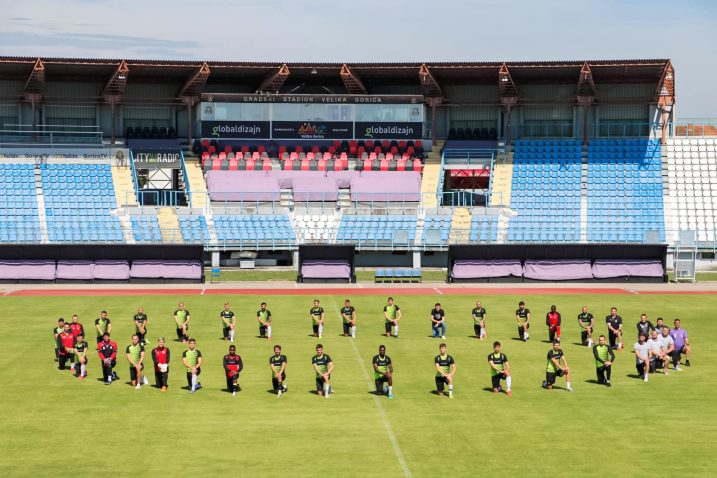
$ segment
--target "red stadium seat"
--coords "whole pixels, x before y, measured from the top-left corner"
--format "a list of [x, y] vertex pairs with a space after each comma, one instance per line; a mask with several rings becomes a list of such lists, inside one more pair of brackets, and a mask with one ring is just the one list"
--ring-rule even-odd
[[403, 159], [398, 159], [397, 163], [397, 167], [396, 170], [399, 171], [404, 171], [406, 170], [405, 165], [406, 167], [406, 161]]
[[310, 161], [307, 159], [303, 159], [301, 162], [301, 171], [309, 171], [310, 169]]
[[380, 161], [380, 171], [388, 171], [389, 167], [389, 161], [385, 159], [384, 159]]
[[302, 146], [301, 145], [297, 145], [294, 150], [295, 152], [300, 153], [304, 152], [304, 150]]
[[209, 146], [208, 147], [208, 151], [211, 155], [212, 154], [216, 153], [216, 149], [215, 146], [211, 145]]
[[374, 147], [374, 152], [377, 154], [382, 153], [383, 151], [382, 147], [379, 145], [378, 145]]
[[323, 159], [328, 161], [329, 160], [332, 158], [332, 153], [326, 152], [324, 153], [323, 154]]
[[307, 152], [306, 157], [306, 159], [312, 160], [315, 159], [315, 153], [313, 152]]
[[390, 141], [388, 140], [383, 140], [381, 144], [383, 150], [386, 151], [390, 148]]
[[265, 171], [269, 171], [273, 169], [271, 160], [267, 158], [263, 160], [263, 168], [261, 168]]
[[283, 162], [283, 169], [286, 170], [293, 170], [293, 163], [294, 163], [293, 159], [288, 159], [284, 161]]
[[285, 145], [281, 145], [279, 148], [279, 153], [284, 153], [288, 150], [287, 149]]
[[415, 152], [415, 150], [413, 146], [408, 146], [406, 150], [406, 153], [410, 155], [413, 155]]
[[229, 153], [233, 152], [232, 150], [232, 146], [230, 145], [225, 145], [224, 150], [224, 152], [228, 154]]
[[405, 149], [407, 144], [406, 141], [402, 140], [398, 142], [398, 148], [403, 149]]
[[203, 152], [201, 158], [201, 164], [203, 169], [205, 167], [205, 163], [209, 160], [210, 156], [208, 152]]
[[364, 171], [371, 171], [372, 169], [373, 159], [368, 159], [364, 161], [363, 168]]
[[352, 155], [356, 155], [358, 150], [357, 146], [354, 145], [349, 147], [349, 153]]
[[420, 159], [414, 159], [413, 164], [413, 171], [415, 171], [421, 173], [422, 171], [422, 165]]
[[359, 146], [357, 149], [355, 156], [358, 157], [360, 157], [366, 150], [364, 146]]
[[424, 146], [422, 141], [420, 140], [416, 140], [415, 143], [414, 142], [416, 148], [423, 148]]
[[220, 170], [221, 168], [221, 161], [219, 158], [215, 158], [213, 159], [212, 160], [212, 170]]
[[297, 160], [298, 158], [298, 153], [296, 152], [291, 152], [289, 156], [291, 160]]
[[238, 160], [235, 158], [229, 160], [229, 170], [237, 170], [238, 168]]
[[313, 145], [311, 151], [315, 154], [321, 153], [320, 152], [320, 147], [317, 145]]
[[243, 153], [239, 152], [235, 152], [235, 158], [239, 160], [244, 159], [244, 157]]
[[247, 155], [245, 154], [250, 152], [250, 149], [248, 145], [244, 145], [241, 147], [241, 151], [245, 156]]
[[203, 139], [201, 142], [202, 147], [208, 149], [208, 148], [210, 145], [210, 143], [208, 139]]
[[340, 171], [344, 169], [344, 161], [341, 159], [337, 159], [334, 163], [334, 171]]
[[390, 149], [390, 153], [393, 155], [397, 154], [398, 152], [398, 147], [394, 146], [393, 145]]
[[218, 156], [219, 159], [222, 160], [227, 159], [227, 156], [225, 152], [220, 152]]
[[321, 171], [326, 171], [326, 160], [322, 159], [319, 159], [318, 162], [318, 170]]
[[339, 159], [343, 161], [343, 162], [347, 162], [348, 161], [348, 157], [346, 153], [344, 152], [342, 152], [339, 157]]
[[388, 153], [387, 155], [386, 153], [385, 159], [389, 160], [393, 160], [394, 158], [394, 154], [390, 153]]
[[328, 148], [328, 152], [333, 155], [334, 154], [336, 153], [337, 149], [337, 147], [332, 145]]
[[255, 160], [253, 159], [247, 159], [246, 162], [246, 170], [254, 170], [255, 168]]
[[369, 155], [369, 159], [372, 160], [377, 159], [377, 153], [373, 152], [372, 151]]
[[365, 148], [368, 152], [368, 150], [372, 150], [374, 147], [374, 141], [372, 140], [367, 140], [365, 143]]

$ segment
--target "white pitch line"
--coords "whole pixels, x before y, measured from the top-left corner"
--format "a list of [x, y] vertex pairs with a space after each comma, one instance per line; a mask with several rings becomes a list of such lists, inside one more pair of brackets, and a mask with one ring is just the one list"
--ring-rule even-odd
[[[393, 447], [396, 456], [406, 478], [412, 478], [412, 474], [408, 466], [402, 451], [399, 445], [390, 423], [378, 396], [373, 395], [374, 401], [381, 417], [389, 439]], [[360, 366], [367, 383], [369, 391], [373, 391], [373, 385], [368, 371], [363, 361], [355, 343], [355, 339], [349, 339], [356, 359]], [[337, 314], [341, 321], [341, 315], [338, 306], [332, 296], [331, 299]]]
[[201, 296], [205, 295], [206, 289], [202, 289], [200, 293]]
[[442, 292], [437, 288], [434, 287], [434, 289], [439, 295], [443, 295], [443, 292]]

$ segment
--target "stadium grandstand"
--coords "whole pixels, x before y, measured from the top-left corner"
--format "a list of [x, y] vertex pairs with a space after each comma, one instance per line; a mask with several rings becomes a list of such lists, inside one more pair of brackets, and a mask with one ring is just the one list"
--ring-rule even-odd
[[[699, 257], [713, 257], [717, 246], [717, 123], [678, 121], [675, 114], [675, 72], [670, 60], [633, 60], [457, 63], [245, 63], [0, 57], [0, 242], [15, 252], [3, 255], [0, 280], [203, 280], [203, 266], [238, 266], [242, 259], [257, 265], [301, 266], [300, 245], [353, 252], [350, 258], [327, 255], [325, 261], [345, 261], [351, 267], [446, 267], [448, 280], [534, 279], [543, 280], [634, 278], [665, 280], [669, 252], [678, 278], [693, 279]], [[103, 252], [65, 256], [69, 244]], [[192, 257], [166, 252], [192, 246]], [[33, 245], [42, 245], [43, 255], [30, 251]]]

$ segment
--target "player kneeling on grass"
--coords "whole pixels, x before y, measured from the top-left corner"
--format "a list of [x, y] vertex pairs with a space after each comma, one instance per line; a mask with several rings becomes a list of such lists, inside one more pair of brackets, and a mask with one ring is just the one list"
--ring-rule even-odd
[[66, 369], [66, 363], [70, 362], [70, 368], [73, 373], [75, 372], [75, 368], [74, 349], [76, 340], [71, 331], [70, 324], [68, 323], [64, 323], [62, 332], [59, 333], [57, 337], [58, 359], [58, 367], [61, 371]]
[[646, 341], [646, 334], [640, 333], [638, 337], [638, 341], [634, 345], [634, 349], [636, 360], [636, 367], [639, 378], [641, 378], [647, 383], [650, 367], [650, 356], [649, 347]]
[[393, 366], [390, 357], [386, 355], [386, 348], [384, 345], [380, 345], [378, 355], [375, 355], [372, 360], [376, 390], [378, 394], [386, 394], [389, 399], [392, 399], [392, 386]]
[[552, 389], [555, 383], [556, 377], [566, 376], [566, 391], [574, 391], [571, 387], [571, 375], [565, 355], [560, 348], [560, 344], [557, 340], [553, 342], [553, 348], [547, 353], [547, 361], [546, 378], [542, 385], [543, 388]]
[[549, 329], [549, 334], [548, 341], [552, 343], [556, 340], [560, 342], [561, 332], [561, 314], [556, 310], [556, 306], [552, 304], [550, 312], [546, 313], [546, 325]]
[[151, 351], [151, 354], [154, 365], [155, 375], [155, 383], [157, 388], [161, 388], [162, 392], [166, 392], [168, 387], [168, 368], [170, 360], [170, 350], [165, 345], [165, 339], [161, 336], [158, 340], [158, 346]]
[[174, 313], [174, 320], [176, 324], [176, 330], [178, 341], [181, 341], [182, 343], [186, 343], [188, 339], [188, 328], [190, 321], [191, 317], [189, 311], [185, 307], [184, 302], [178, 302], [178, 309]]
[[657, 330], [654, 330], [651, 337], [647, 342], [649, 352], [650, 364], [649, 373], [656, 373], [657, 369], [660, 367], [665, 375], [669, 375], [668, 368], [671, 361], [671, 358], [664, 347], [661, 338]]
[[332, 391], [330, 384], [330, 375], [334, 368], [333, 363], [329, 355], [324, 354], [322, 345], [317, 343], [316, 350], [316, 355], [312, 357], [312, 365], [316, 373], [316, 383], [317, 395], [324, 395], [327, 399]]
[[592, 347], [593, 343], [594, 319], [592, 314], [588, 312], [588, 306], [583, 306], [580, 313], [577, 318], [581, 333], [581, 340], [582, 344], [588, 347]]
[[110, 385], [113, 380], [117, 380], [119, 378], [113, 369], [116, 364], [116, 358], [118, 347], [114, 341], [111, 341], [109, 332], [103, 332], [102, 341], [97, 345], [98, 355], [101, 362], [103, 376], [103, 380], [106, 385]]
[[77, 377], [84, 380], [87, 376], [86, 367], [87, 369], [87, 356], [88, 344], [84, 338], [84, 333], [80, 333], [76, 338], [74, 350], [75, 373]]
[[690, 347], [688, 335], [685, 329], [681, 328], [681, 323], [679, 319], [674, 319], [674, 328], [669, 332], [671, 337], [673, 338], [673, 342], [675, 349], [673, 356], [673, 361], [674, 369], [681, 370], [679, 367], [680, 360], [682, 355], [685, 355], [685, 365], [690, 367], [690, 359], [691, 347]]
[[271, 311], [267, 309], [267, 305], [266, 302], [262, 302], [256, 316], [259, 323], [259, 334], [260, 338], [271, 339], [272, 333], [272, 316]]
[[313, 300], [313, 306], [310, 310], [310, 317], [312, 321], [312, 332], [314, 337], [321, 338], [322, 336], [325, 315], [324, 310], [320, 305], [320, 300]]
[[387, 337], [393, 336], [398, 339], [399, 326], [399, 322], [401, 319], [402, 314], [398, 305], [394, 304], [394, 299], [390, 296], [387, 300], [387, 305], [383, 309], [385, 324], [385, 332]]
[[183, 352], [182, 361], [187, 370], [187, 374], [186, 372], [188, 387], [191, 394], [202, 387], [201, 383], [198, 382], [198, 377], [201, 372], [202, 358], [202, 354], [196, 347], [196, 341], [194, 338], [190, 338], [188, 342], [188, 349]]
[[126, 347], [126, 356], [130, 366], [130, 382], [138, 391], [143, 383], [148, 385], [149, 381], [143, 374], [145, 353], [144, 346], [140, 343], [139, 334], [133, 334], [131, 340], [131, 344]]
[[144, 346], [148, 345], [147, 344], [147, 331], [148, 317], [144, 312], [143, 307], [138, 307], [137, 314], [134, 315], [133, 320], [135, 325], [136, 333], [139, 337], [139, 343]]
[[596, 363], [596, 371], [598, 383], [606, 385], [607, 387], [611, 387], [611, 366], [615, 359], [615, 355], [613, 351], [606, 343], [606, 339], [604, 335], [599, 336], [598, 344], [593, 347], [593, 353]]
[[234, 397], [237, 391], [241, 391], [241, 388], [238, 382], [240, 373], [243, 369], [243, 363], [241, 357], [236, 352], [236, 347], [232, 344], [229, 348], [229, 353], [223, 357], [223, 365], [226, 375], [227, 391], [231, 392]]
[[512, 396], [511, 388], [512, 382], [509, 363], [506, 355], [501, 352], [501, 343], [496, 340], [493, 344], [494, 352], [488, 356], [488, 360], [491, 370], [491, 376], [493, 392], [497, 393], [502, 390], [500, 383], [501, 380], [505, 380], [507, 389], [506, 388], [506, 393], [508, 396]]
[[530, 310], [525, 307], [525, 303], [521, 300], [518, 305], [518, 309], [515, 311], [519, 337], [521, 341], [526, 341], [529, 339], [529, 335], [528, 331], [530, 326]]
[[281, 354], [282, 347], [279, 345], [274, 346], [274, 355], [270, 356], [269, 363], [272, 374], [272, 387], [277, 396], [280, 397], [283, 392], [287, 392], [288, 388], [286, 384], [286, 373], [287, 359], [285, 355]]
[[345, 337], [349, 336], [355, 339], [356, 329], [356, 325], [357, 317], [355, 308], [351, 304], [350, 300], [346, 299], [342, 308], [340, 312], [342, 317], [343, 325], [343, 336]]
[[439, 355], [436, 356], [434, 360], [436, 371], [435, 381], [438, 395], [444, 395], [445, 384], [448, 384], [448, 394], [449, 398], [453, 398], [454, 375], [456, 370], [456, 365], [452, 356], [447, 354], [447, 350], [445, 342], [439, 345]]
[[220, 313], [220, 318], [222, 322], [223, 332], [223, 339], [233, 342], [235, 333], [236, 319], [235, 314], [230, 309], [230, 304], [226, 302], [223, 309]]
[[476, 306], [471, 313], [474, 323], [473, 327], [474, 329], [475, 337], [481, 340], [487, 338], [486, 330], [485, 325], [485, 321], [487, 317], [486, 309], [482, 307], [481, 301], [477, 301]]
[[606, 323], [608, 330], [608, 335], [610, 347], [614, 350], [619, 350], [623, 348], [622, 340], [623, 332], [623, 322], [622, 317], [617, 314], [617, 308], [613, 307], [612, 306], [610, 315], [606, 316]]

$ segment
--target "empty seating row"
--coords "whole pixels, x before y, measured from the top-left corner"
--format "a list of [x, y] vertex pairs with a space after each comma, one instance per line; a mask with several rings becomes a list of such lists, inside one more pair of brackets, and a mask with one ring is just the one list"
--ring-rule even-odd
[[383, 282], [421, 282], [422, 278], [422, 270], [417, 268], [407, 269], [380, 268], [375, 270], [375, 275], [374, 279], [376, 283]]
[[185, 242], [201, 242], [208, 243], [210, 240], [210, 234], [207, 225], [206, 220], [204, 216], [195, 216], [179, 215], [178, 219], [182, 240]]
[[334, 141], [330, 143], [317, 144], [279, 145], [271, 143], [267, 145], [262, 144], [256, 145], [245, 144], [241, 145], [221, 144], [215, 140], [204, 139], [200, 142], [196, 140], [193, 146], [193, 150], [196, 154], [205, 153], [217, 153], [222, 152], [226, 153], [239, 152], [245, 155], [249, 153], [267, 153], [272, 157], [288, 152], [301, 153], [305, 152], [320, 153], [347, 153], [353, 156], [359, 156], [364, 152], [401, 154], [406, 153], [419, 156], [424, 153], [424, 146], [422, 141], [385, 140], [379, 141], [368, 140]]
[[216, 215], [214, 218], [214, 225], [217, 235], [218, 241], [223, 242], [241, 241], [276, 242], [286, 242], [295, 241], [296, 237], [288, 215]]
[[37, 198], [33, 165], [27, 164], [0, 164], [0, 242], [6, 243], [21, 242], [38, 242], [42, 240], [41, 228], [39, 219]]
[[377, 242], [399, 244], [406, 244], [413, 243], [416, 237], [417, 215], [387, 215], [383, 216], [369, 215], [344, 215], [341, 220], [337, 234], [337, 242], [355, 242], [359, 245], [363, 242]]
[[449, 239], [452, 221], [452, 215], [433, 215], [431, 216], [426, 216], [424, 222], [422, 240], [425, 245], [437, 245], [446, 243]]
[[138, 242], [160, 242], [162, 239], [161, 231], [157, 216], [151, 215], [145, 215], [141, 216], [131, 216], [130, 220], [134, 239]]

